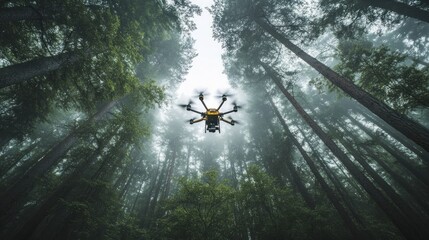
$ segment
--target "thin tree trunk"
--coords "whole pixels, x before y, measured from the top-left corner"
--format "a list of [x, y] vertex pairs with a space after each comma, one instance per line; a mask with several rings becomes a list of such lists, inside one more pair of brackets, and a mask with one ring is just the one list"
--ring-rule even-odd
[[187, 151], [186, 164], [185, 175], [185, 179], [188, 179], [189, 175], [190, 163], [191, 151], [192, 153], [191, 148], [192, 148], [191, 145], [188, 145]]
[[[384, 139], [380, 139], [378, 142], [383, 149], [384, 149], [391, 155], [405, 168], [414, 175], [416, 179], [423, 183], [428, 187], [429, 187], [429, 180], [428, 176], [415, 167], [414, 165], [410, 163], [406, 157], [402, 154], [401, 154], [394, 149], [392, 149]], [[349, 117], [352, 123], [359, 127], [365, 133], [372, 138], [374, 138], [372, 133], [364, 126], [357, 120], [351, 117]]]
[[4, 175], [5, 175], [21, 161], [25, 156], [31, 152], [38, 146], [38, 141], [37, 143], [33, 143], [33, 144], [29, 146], [23, 151], [13, 155], [10, 163], [6, 164], [7, 166], [1, 168], [0, 171], [0, 179], [4, 177]]
[[[375, 155], [374, 151], [367, 146], [362, 147], [362, 145], [360, 148], [364, 149], [367, 154], [379, 165], [392, 177], [394, 181], [395, 181], [403, 187], [420, 205], [422, 207], [429, 213], [429, 206], [427, 202], [424, 200], [428, 200], [428, 196], [421, 191], [417, 190], [415, 186], [411, 186], [403, 177], [392, 170], [391, 167], [377, 156]], [[349, 136], [353, 136], [355, 135], [346, 128], [343, 128], [346, 135]], [[351, 118], [350, 116], [349, 119]]]
[[429, 237], [427, 230], [418, 228], [418, 224], [409, 221], [409, 219], [404, 216], [396, 206], [392, 204], [386, 196], [377, 188], [373, 184], [354, 164], [350, 159], [335, 143], [309, 115], [305, 111], [295, 99], [284, 87], [281, 82], [281, 80], [273, 69], [266, 64], [261, 63], [264, 69], [284, 95], [294, 107], [301, 116], [326, 145], [332, 152], [344, 165], [355, 179], [356, 179], [369, 195], [377, 204], [392, 221], [405, 237], [409, 239], [425, 239]]
[[[3, 219], [10, 219], [18, 210], [20, 206], [24, 201], [25, 198], [34, 186], [38, 179], [42, 176], [53, 166], [58, 162], [61, 158], [75, 143], [78, 140], [80, 128], [70, 133], [65, 139], [64, 139], [53, 147], [30, 169], [23, 175], [21, 179], [11, 186], [8, 190], [1, 194], [0, 201], [0, 225], [4, 224]], [[88, 120], [87, 123], [90, 124], [100, 120], [104, 114], [114, 107], [117, 101], [113, 101], [107, 104]]]
[[54, 56], [37, 58], [26, 62], [12, 65], [6, 67], [0, 68], [0, 89], [16, 84], [22, 83], [29, 80], [34, 77], [46, 74], [52, 71], [57, 70], [70, 64], [77, 62], [81, 57], [79, 54], [73, 52], [69, 53], [62, 53]]
[[428, 200], [428, 196], [424, 194], [420, 191], [416, 189], [407, 182], [403, 177], [392, 170], [390, 166], [373, 153], [371, 149], [367, 149], [366, 146], [364, 149], [367, 154], [379, 165], [390, 175], [395, 182], [396, 182], [412, 196], [416, 202], [418, 202], [423, 209], [428, 213], [429, 213], [429, 206], [427, 202], [424, 200]]
[[363, 3], [367, 5], [391, 11], [401, 15], [413, 18], [429, 23], [429, 12], [419, 8], [400, 2], [393, 0], [359, 0]]
[[369, 121], [371, 122], [380, 128], [403, 145], [409, 149], [426, 162], [429, 163], [429, 152], [428, 152], [411, 142], [405, 136], [393, 129], [388, 125], [387, 125], [381, 121], [383, 120], [377, 118], [376, 116], [372, 116], [363, 110], [358, 108], [356, 108], [357, 111]]
[[292, 133], [275, 105], [270, 97], [268, 97], [271, 104], [272, 108], [281, 124], [286, 134], [291, 140], [292, 142], [299, 151], [303, 157], [307, 164], [319, 183], [333, 205], [338, 212], [347, 228], [349, 229], [351, 234], [354, 239], [368, 239], [363, 232], [358, 229], [346, 210], [335, 193], [330, 187], [322, 176], [319, 172], [316, 165], [312, 159], [308, 155], [297, 140]]
[[[398, 208], [402, 210], [402, 213], [412, 219], [415, 224], [420, 224], [420, 228], [425, 228], [429, 222], [401, 197], [382, 177], [362, 158], [361, 154], [356, 151], [350, 143], [346, 141], [344, 137], [340, 137], [339, 140], [342, 145], [350, 152], [359, 163], [374, 180], [377, 184], [390, 198], [398, 207]], [[326, 127], [330, 127], [325, 121], [324, 123]]]
[[[304, 140], [308, 145], [313, 153], [317, 161], [326, 173], [327, 176], [334, 185], [336, 189], [344, 203], [358, 223], [362, 225], [366, 230], [367, 227], [361, 216], [356, 212], [355, 207], [350, 199], [348, 192], [332, 170], [331, 167], [330, 169], [314, 147], [311, 142], [304, 133], [301, 128], [298, 128], [300, 132], [303, 136]], [[366, 196], [356, 184], [349, 182], [351, 186], [353, 186], [358, 191], [361, 196]], [[372, 238], [374, 238], [370, 232], [364, 231]]]
[[336, 86], [343, 90], [346, 93], [381, 118], [400, 132], [428, 151], [429, 151], [429, 130], [420, 124], [415, 122], [404, 115], [400, 114], [388, 106], [357, 86], [350, 80], [340, 75], [316, 59], [312, 57], [290, 41], [281, 34], [272, 26], [262, 19], [256, 17], [255, 22], [260, 25], [263, 29], [280, 42], [286, 47], [311, 66]]
[[119, 195], [121, 199], [124, 197], [124, 196], [128, 191], [132, 181], [133, 181], [134, 178], [137, 172], [138, 168], [136, 166], [133, 171], [129, 177], [128, 178], [124, 186], [121, 190]]

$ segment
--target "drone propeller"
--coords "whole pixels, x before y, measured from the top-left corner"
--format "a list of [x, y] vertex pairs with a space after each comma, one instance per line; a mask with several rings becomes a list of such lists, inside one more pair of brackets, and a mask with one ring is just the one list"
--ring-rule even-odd
[[228, 91], [221, 93], [223, 92], [217, 91], [217, 95], [214, 97], [218, 98], [229, 97], [235, 96], [233, 94]]
[[244, 107], [241, 105], [237, 105], [237, 102], [235, 101], [233, 101], [232, 104], [234, 107], [234, 108], [239, 109]]
[[237, 124], [241, 124], [241, 122], [233, 119], [230, 117], [228, 117], [227, 120], [229, 120], [233, 125]]
[[188, 104], [176, 104], [180, 107], [186, 107], [194, 103], [192, 100], [189, 100]]
[[191, 123], [191, 125], [196, 118], [192, 118], [188, 120], [183, 121], [186, 123]]
[[198, 90], [194, 90], [194, 94], [193, 97], [208, 96], [209, 94], [205, 89], [201, 90], [202, 89]]

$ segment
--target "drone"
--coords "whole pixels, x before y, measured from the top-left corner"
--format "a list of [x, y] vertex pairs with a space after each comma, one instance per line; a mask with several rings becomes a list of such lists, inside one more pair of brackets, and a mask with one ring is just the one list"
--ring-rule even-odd
[[220, 120], [234, 126], [235, 124], [239, 124], [239, 122], [231, 118], [225, 119], [224, 116], [231, 113], [239, 111], [237, 110], [242, 107], [238, 105], [233, 101], [233, 109], [229, 111], [225, 112], [220, 112], [219, 110], [227, 100], [227, 96], [228, 97], [233, 95], [226, 93], [219, 96], [222, 100], [218, 108], [207, 108], [207, 107], [204, 101], [204, 93], [202, 92], [197, 96], [201, 102], [206, 110], [205, 112], [200, 112], [192, 109], [191, 105], [193, 103], [191, 99], [188, 104], [179, 104], [180, 107], [186, 107], [186, 110], [194, 112], [200, 114], [201, 118], [197, 119], [195, 118], [185, 121], [191, 124], [200, 122], [205, 121], [205, 133], [208, 131], [213, 133], [217, 131], [220, 133]]

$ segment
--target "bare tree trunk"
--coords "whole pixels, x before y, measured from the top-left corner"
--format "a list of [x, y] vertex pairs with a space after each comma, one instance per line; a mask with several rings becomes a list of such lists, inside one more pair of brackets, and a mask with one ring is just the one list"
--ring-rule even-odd
[[409, 149], [426, 162], [429, 163], [429, 152], [428, 152], [416, 145], [408, 139], [403, 135], [392, 128], [388, 125], [384, 123], [381, 119], [377, 118], [377, 116], [372, 116], [368, 113], [361, 109], [357, 108], [356, 107], [356, 111], [363, 116], [369, 121], [371, 122], [380, 128], [403, 145]]
[[57, 70], [70, 64], [77, 62], [82, 57], [76, 53], [72, 52], [70, 53], [62, 53], [54, 56], [37, 58], [26, 62], [12, 65], [6, 67], [0, 68], [0, 89], [9, 86], [27, 81], [34, 77], [46, 74], [52, 71]]
[[295, 99], [284, 87], [281, 82], [281, 80], [273, 69], [266, 64], [261, 63], [266, 72], [271, 78], [284, 95], [294, 107], [301, 116], [332, 152], [343, 164], [369, 195], [377, 204], [392, 221], [405, 237], [409, 239], [425, 239], [429, 237], [426, 229], [422, 229], [418, 227], [419, 225], [409, 221], [407, 217], [403, 215], [399, 209], [389, 201], [389, 199], [377, 188], [374, 185], [354, 164], [350, 159], [335, 143], [309, 115], [305, 111]]
[[397, 13], [397, 14], [413, 18], [429, 23], [429, 12], [419, 8], [400, 2], [393, 0], [359, 0], [363, 3], [367, 5], [379, 8]]
[[[422, 172], [412, 164], [409, 161], [403, 154], [401, 154], [394, 149], [393, 149], [388, 145], [384, 139], [380, 139], [378, 142], [383, 149], [384, 149], [391, 155], [405, 168], [414, 175], [416, 179], [417, 179], [423, 183], [428, 187], [429, 187], [429, 178], [426, 174]], [[364, 126], [357, 120], [351, 117], [349, 118], [351, 122], [357, 126], [364, 132], [369, 136], [372, 138], [374, 138], [372, 133]]]
[[[416, 224], [420, 224], [420, 228], [425, 228], [429, 223], [427, 219], [416, 211], [413, 207], [409, 204], [383, 179], [362, 157], [360, 153], [356, 151], [350, 143], [346, 141], [344, 137], [337, 138], [340, 142], [354, 157], [365, 170], [368, 174], [376, 183], [390, 198], [402, 212], [405, 215], [410, 219]], [[326, 127], [331, 128], [324, 120], [323, 123]]]
[[[304, 133], [301, 128], [298, 128], [300, 132], [303, 136], [304, 140], [308, 145], [313, 153], [314, 156], [319, 164], [323, 169], [326, 173], [327, 176], [334, 185], [336, 189], [344, 203], [358, 223], [362, 225], [366, 230], [367, 227], [361, 216], [356, 212], [355, 207], [352, 202], [349, 196], [348, 192], [343, 185], [331, 168], [328, 167], [326, 163], [318, 153], [316, 149], [313, 146], [311, 142], [308, 138]], [[355, 187], [362, 196], [366, 196], [361, 190], [359, 187]], [[370, 238], [375, 239], [369, 231], [365, 231], [370, 237]], [[351, 186], [355, 186], [354, 181], [353, 183], [349, 182]], [[353, 181], [353, 179], [350, 180]]]
[[12, 158], [9, 163], [5, 163], [6, 166], [2, 167], [0, 170], [0, 180], [5, 175], [21, 161], [25, 156], [31, 152], [37, 147], [38, 143], [31, 143], [33, 144], [29, 146], [23, 151], [13, 155]]
[[301, 154], [312, 172], [333, 205], [338, 212], [347, 228], [348, 228], [351, 234], [354, 239], [368, 239], [367, 235], [358, 229], [346, 210], [335, 193], [330, 187], [322, 176], [318, 170], [316, 165], [312, 159], [308, 155], [297, 140], [292, 133], [275, 105], [270, 97], [268, 97], [272, 107], [286, 134], [290, 139]]
[[400, 114], [388, 106], [357, 86], [350, 80], [340, 75], [316, 59], [312, 57], [290, 41], [281, 34], [272, 26], [262, 19], [256, 17], [255, 22], [260, 25], [263, 29], [280, 42], [286, 47], [311, 66], [331, 82], [360, 103], [410, 139], [428, 151], [429, 151], [429, 130], [420, 124], [415, 122], [404, 115]]
[[[379, 165], [393, 178], [393, 180], [403, 187], [415, 200], [415, 201], [419, 203], [422, 208], [426, 210], [425, 211], [429, 213], [429, 206], [427, 202], [425, 200], [429, 197], [422, 192], [423, 191], [417, 190], [415, 186], [411, 186], [403, 177], [392, 170], [390, 166], [374, 154], [373, 150], [368, 147], [369, 146], [365, 146], [363, 147], [359, 147], [364, 149], [367, 154]], [[345, 128], [343, 128], [347, 136], [354, 136], [354, 134]]]

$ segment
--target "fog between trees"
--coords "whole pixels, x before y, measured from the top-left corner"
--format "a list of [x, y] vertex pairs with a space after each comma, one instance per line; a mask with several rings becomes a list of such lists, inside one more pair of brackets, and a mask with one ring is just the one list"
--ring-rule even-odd
[[[233, 126], [221, 122], [221, 133], [204, 133], [204, 123], [189, 124], [187, 120], [196, 116], [178, 106], [174, 93], [184, 80], [197, 53], [190, 33], [196, 28], [192, 18], [203, 10], [188, 0], [115, 0], [103, 1], [60, 0], [6, 1], [0, 3], [0, 239], [427, 239], [429, 235], [429, 114], [428, 110], [429, 96], [429, 2], [425, 0], [344, 0], [340, 1], [320, 0], [214, 0], [209, 10], [213, 17], [213, 36], [222, 44], [225, 72], [233, 88], [222, 110], [230, 110], [234, 100], [243, 106], [234, 117], [240, 124]], [[195, 97], [193, 107], [202, 111], [202, 106]]]

